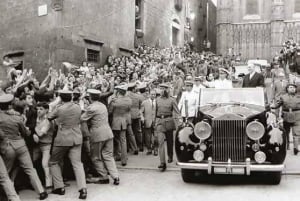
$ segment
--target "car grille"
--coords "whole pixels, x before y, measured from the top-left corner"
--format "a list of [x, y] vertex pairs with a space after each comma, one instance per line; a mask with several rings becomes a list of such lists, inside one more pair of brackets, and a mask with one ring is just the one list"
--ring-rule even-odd
[[214, 120], [212, 124], [213, 128], [212, 136], [213, 146], [213, 161], [227, 162], [229, 158], [233, 162], [241, 162], [245, 161], [246, 157], [246, 142], [247, 136], [246, 138], [245, 128], [246, 124], [244, 120]]

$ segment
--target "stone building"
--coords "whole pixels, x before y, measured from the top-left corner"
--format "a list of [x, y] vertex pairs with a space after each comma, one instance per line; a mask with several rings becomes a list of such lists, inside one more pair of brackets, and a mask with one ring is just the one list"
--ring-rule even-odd
[[[187, 34], [189, 37], [187, 40], [193, 45], [194, 49], [199, 51], [208, 49], [211, 51], [216, 52], [216, 13], [217, 15], [216, 9], [216, 5], [210, 0], [189, 0], [189, 4], [188, 4], [190, 12], [194, 15], [195, 16], [191, 17], [195, 19], [188, 18], [188, 22], [191, 24], [189, 25]], [[209, 41], [210, 45], [207, 44], [207, 41]], [[191, 13], [189, 13], [190, 14], [186, 16], [191, 16]]]
[[[152, 46], [166, 47], [175, 46], [183, 46], [184, 43], [190, 41], [192, 36], [196, 44], [203, 44], [204, 39], [208, 39], [214, 44], [213, 33], [208, 33], [214, 30], [215, 24], [206, 20], [207, 12], [206, 4], [212, 0], [90, 0], [86, 1], [80, 0], [24, 0], [20, 1], [12, 0], [0, 0], [0, 54], [2, 57], [7, 55], [16, 61], [20, 61], [19, 69], [26, 68], [31, 68], [42, 77], [47, 73], [49, 65], [59, 68], [62, 62], [67, 61], [79, 65], [85, 60], [98, 66], [104, 64], [107, 56], [112, 54], [117, 55], [130, 53], [135, 46], [139, 44], [146, 44]], [[191, 10], [196, 14], [196, 20], [191, 22], [190, 17]], [[214, 13], [209, 16], [215, 16]]]
[[241, 54], [241, 58], [245, 60], [258, 58], [271, 60], [275, 56], [277, 55], [282, 47], [283, 42], [291, 38], [295, 41], [300, 42], [300, 0], [218, 0], [217, 15], [217, 52], [224, 55], [233, 55]]

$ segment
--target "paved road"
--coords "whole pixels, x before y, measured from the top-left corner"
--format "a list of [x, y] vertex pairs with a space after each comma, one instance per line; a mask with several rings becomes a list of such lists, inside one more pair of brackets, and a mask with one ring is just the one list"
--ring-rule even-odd
[[[107, 185], [88, 184], [88, 201], [145, 201], [165, 201], [188, 200], [192, 200], [219, 201], [221, 198], [224, 201], [251, 201], [255, 200], [274, 201], [298, 201], [300, 197], [299, 184], [300, 186], [300, 176], [294, 175], [283, 176], [282, 181], [280, 185], [266, 185], [255, 182], [246, 181], [244, 177], [228, 180], [225, 182], [215, 182], [191, 184], [184, 183], [181, 179], [179, 171], [168, 171], [163, 173], [153, 170], [139, 170], [130, 169], [120, 171], [121, 178], [121, 182], [120, 186], [115, 186], [111, 184]], [[77, 200], [78, 193], [74, 182], [71, 182], [71, 187], [66, 188], [66, 196], [49, 195], [48, 201], [72, 201]], [[37, 195], [32, 191], [25, 190], [20, 193], [22, 200], [27, 201], [37, 200]]]

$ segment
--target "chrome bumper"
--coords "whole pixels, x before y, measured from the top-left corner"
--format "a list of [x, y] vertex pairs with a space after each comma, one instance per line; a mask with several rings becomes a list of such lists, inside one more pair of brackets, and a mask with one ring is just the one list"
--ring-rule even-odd
[[245, 170], [244, 174], [249, 175], [250, 175], [250, 172], [279, 172], [283, 171], [285, 167], [284, 164], [280, 164], [276, 165], [272, 164], [251, 164], [249, 158], [246, 159], [245, 163], [239, 164], [232, 164], [230, 160], [229, 159], [227, 163], [213, 163], [211, 157], [208, 159], [208, 163], [189, 163], [177, 162], [177, 166], [178, 166], [183, 169], [184, 169], [207, 170], [208, 174], [212, 174], [214, 168], [225, 168], [226, 170], [225, 174], [234, 174], [235, 171], [232, 170], [239, 169], [243, 169]]

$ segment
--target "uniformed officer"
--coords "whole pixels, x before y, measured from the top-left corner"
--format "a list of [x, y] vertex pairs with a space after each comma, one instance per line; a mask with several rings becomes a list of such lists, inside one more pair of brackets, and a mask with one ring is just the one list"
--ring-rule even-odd
[[81, 150], [83, 138], [82, 133], [80, 128], [80, 124], [81, 110], [79, 105], [71, 102], [72, 98], [72, 92], [67, 90], [62, 90], [58, 92], [62, 102], [62, 103], [48, 115], [48, 119], [52, 120], [56, 119], [56, 123], [58, 127], [57, 135], [54, 142], [52, 153], [49, 164], [50, 164], [50, 169], [53, 179], [54, 190], [53, 191], [54, 194], [64, 195], [65, 193], [64, 184], [60, 164], [63, 160], [65, 155], [68, 154], [74, 171], [79, 191], [80, 192], [79, 199], [86, 199], [87, 197], [86, 181], [85, 174], [81, 160]]
[[[295, 124], [296, 123], [300, 121], [300, 95], [296, 94], [297, 85], [290, 83], [286, 86], [286, 91], [287, 93], [280, 96], [279, 100], [271, 107], [275, 109], [280, 107], [281, 105], [282, 107], [283, 126], [286, 132], [287, 136], [287, 140], [288, 146], [290, 141], [289, 136], [291, 129]], [[298, 140], [296, 140], [294, 135], [294, 141], [293, 139], [294, 145], [294, 154], [296, 155], [298, 152]]]
[[108, 174], [113, 178], [115, 186], [119, 184], [119, 175], [116, 166], [113, 154], [113, 133], [109, 124], [108, 119], [108, 113], [107, 109], [105, 105], [99, 101], [101, 92], [95, 89], [90, 89], [86, 91], [90, 94], [90, 99], [91, 103], [81, 117], [81, 120], [87, 124], [87, 120], [89, 124], [89, 138], [91, 145], [91, 155], [92, 161], [96, 170], [101, 176], [100, 180], [95, 183], [104, 184], [108, 184], [109, 182]]
[[[2, 158], [0, 154], [0, 184], [6, 195], [9, 201], [20, 201], [20, 199], [15, 190], [14, 186], [9, 177], [6, 167]], [[0, 152], [1, 154], [5, 154], [5, 149], [6, 147], [8, 142], [2, 130], [0, 130]], [[0, 196], [0, 200], [2, 200], [1, 198], [1, 194]]]
[[160, 87], [161, 92], [161, 96], [157, 98], [156, 104], [157, 104], [156, 110], [157, 110], [156, 114], [155, 127], [156, 127], [155, 131], [158, 138], [159, 149], [160, 165], [157, 167], [162, 170], [160, 171], [165, 171], [166, 169], [165, 149], [164, 144], [165, 139], [167, 143], [168, 163], [171, 163], [173, 160], [173, 132], [175, 129], [175, 123], [173, 118], [173, 114], [177, 115], [176, 116], [175, 119], [179, 119], [179, 123], [182, 123], [182, 119], [175, 99], [169, 96], [169, 85], [165, 84], [161, 84]]
[[[115, 152], [118, 158], [120, 154], [122, 166], [126, 166], [127, 164], [127, 150], [126, 131], [128, 131], [131, 126], [131, 117], [130, 112], [132, 104], [132, 101], [126, 94], [128, 88], [127, 84], [123, 84], [115, 87], [117, 91], [116, 99], [115, 97], [111, 102], [109, 106], [109, 113], [112, 114], [112, 129], [114, 132], [116, 142], [117, 146], [115, 148]], [[130, 140], [132, 144], [130, 145], [136, 150], [137, 150], [137, 146], [131, 128], [131, 132], [127, 132], [129, 140]]]
[[[2, 94], [0, 97], [0, 129], [4, 134], [4, 135], [7, 140], [6, 145], [1, 145], [2, 157], [6, 166], [8, 174], [12, 171], [12, 170], [17, 159], [22, 169], [23, 168], [25, 173], [30, 177], [30, 181], [36, 192], [38, 192], [40, 196], [39, 199], [42, 200], [46, 199], [48, 196], [43, 187], [40, 180], [34, 167], [28, 150], [24, 141], [23, 136], [29, 135], [29, 131], [26, 129], [21, 116], [14, 111], [10, 109], [11, 104], [14, 98], [14, 96], [10, 94]], [[13, 190], [10, 188], [11, 192]]]
[[193, 123], [197, 114], [199, 92], [197, 93], [191, 89], [193, 89], [193, 82], [189, 81], [185, 81], [185, 85], [186, 91], [182, 93], [181, 99], [180, 100], [178, 104], [178, 108], [180, 109], [182, 117], [183, 117], [188, 121], [192, 123]]
[[140, 112], [141, 106], [143, 99], [143, 97], [135, 92], [136, 85], [135, 83], [131, 83], [129, 84], [128, 85], [128, 89], [127, 96], [132, 100], [131, 113], [131, 124], [133, 133], [135, 137], [136, 143], [139, 149], [139, 151], [143, 151], [143, 143], [141, 125], [141, 119]]

